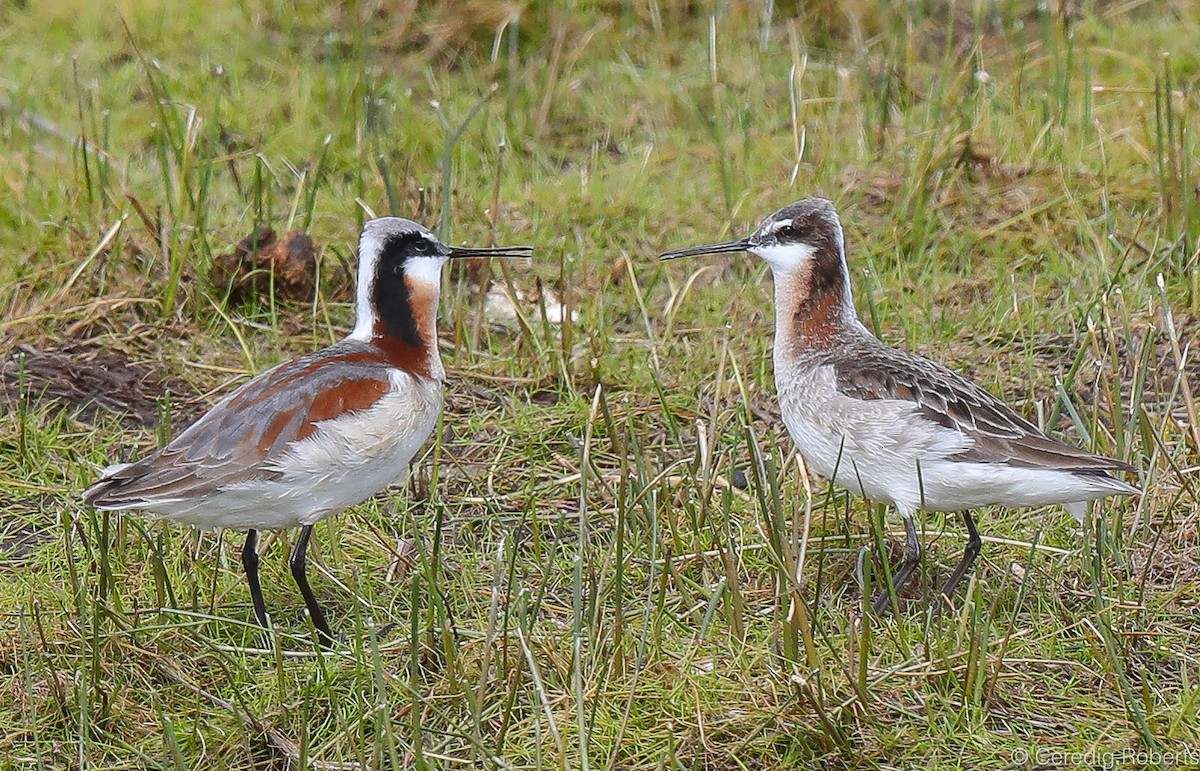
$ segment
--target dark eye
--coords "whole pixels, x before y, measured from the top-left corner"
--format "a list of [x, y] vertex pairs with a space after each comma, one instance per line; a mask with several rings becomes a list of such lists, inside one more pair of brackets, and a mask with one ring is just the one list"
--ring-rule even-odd
[[801, 235], [801, 230], [793, 224], [789, 224], [780, 228], [777, 232], [780, 239], [793, 240], [798, 240]]
[[413, 251], [418, 254], [429, 254], [432, 245], [426, 240], [422, 238], [416, 241], [413, 246]]

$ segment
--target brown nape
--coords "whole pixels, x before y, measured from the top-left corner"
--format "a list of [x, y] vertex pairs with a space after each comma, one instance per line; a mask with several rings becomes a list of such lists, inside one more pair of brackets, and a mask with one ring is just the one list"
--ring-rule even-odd
[[392, 366], [425, 378], [431, 377], [433, 359], [437, 354], [436, 317], [438, 301], [438, 288], [425, 283], [404, 277], [405, 297], [409, 319], [407, 333], [402, 336], [395, 334], [382, 316], [375, 320], [372, 342], [378, 347]]
[[826, 350], [834, 345], [847, 326], [846, 310], [848, 303], [845, 297], [848, 290], [840, 256], [833, 246], [825, 246], [819, 250], [808, 264], [787, 275], [775, 277], [776, 285], [777, 339], [786, 342], [793, 353], [808, 350]]

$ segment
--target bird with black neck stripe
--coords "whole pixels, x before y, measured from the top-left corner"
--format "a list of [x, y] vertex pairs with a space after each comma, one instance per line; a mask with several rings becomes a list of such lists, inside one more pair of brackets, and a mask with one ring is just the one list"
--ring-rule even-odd
[[345, 339], [314, 353], [280, 364], [242, 385], [159, 451], [135, 463], [108, 467], [98, 482], [84, 493], [85, 502], [103, 510], [135, 509], [204, 529], [221, 528], [247, 531], [242, 557], [257, 622], [266, 628], [268, 618], [259, 580], [258, 531], [302, 527], [290, 559], [291, 572], [302, 594], [321, 645], [329, 647], [335, 639], [306, 577], [306, 553], [314, 523], [362, 502], [404, 476], [413, 457], [432, 432], [442, 407], [444, 371], [438, 348], [436, 322], [442, 266], [450, 259], [473, 257], [530, 257], [530, 247], [471, 248], [447, 246], [424, 226], [404, 218], [384, 217], [366, 222], [359, 244], [355, 327]]
[[1138, 489], [1111, 475], [1134, 470], [1122, 461], [1087, 452], [1050, 437], [979, 386], [927, 359], [890, 347], [871, 334], [859, 320], [853, 302], [841, 223], [831, 201], [814, 198], [790, 204], [771, 215], [747, 238], [666, 252], [660, 258], [747, 251], [765, 260], [773, 274], [775, 302], [774, 374], [782, 418], [808, 468], [858, 495], [891, 505], [902, 517], [906, 532], [906, 555], [889, 588], [877, 593], [871, 607], [881, 614], [920, 564], [921, 548], [914, 521], [916, 510], [961, 512], [968, 535], [966, 550], [938, 596], [948, 602], [983, 546], [970, 510], [985, 505], [1028, 507], [1060, 504], [1081, 521], [1088, 501], [1106, 496], [1136, 494]]

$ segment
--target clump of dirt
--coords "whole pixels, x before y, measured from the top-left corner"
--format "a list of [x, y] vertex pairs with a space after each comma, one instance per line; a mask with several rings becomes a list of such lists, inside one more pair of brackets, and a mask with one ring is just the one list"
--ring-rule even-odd
[[[237, 244], [232, 252], [219, 256], [214, 262], [209, 272], [209, 278], [215, 288], [226, 293], [232, 302], [238, 303], [251, 298], [263, 300], [268, 299], [272, 290], [277, 299], [296, 301], [310, 301], [314, 294], [318, 267], [318, 244], [307, 234], [300, 231], [290, 231], [279, 237], [271, 227], [260, 227]], [[346, 294], [349, 284], [345, 271], [338, 265], [330, 283], [336, 294]]]
[[83, 420], [94, 421], [100, 412], [115, 414], [130, 428], [147, 428], [156, 426], [161, 419], [161, 400], [170, 392], [177, 400], [172, 409], [174, 420], [190, 420], [206, 407], [186, 383], [159, 375], [147, 367], [134, 363], [126, 353], [88, 341], [80, 341], [58, 350], [42, 350], [27, 344], [17, 345], [0, 359], [0, 404], [10, 410], [20, 403], [54, 403], [76, 412]]
[[[1166, 333], [1158, 332], [1151, 319], [1135, 319], [1129, 339], [1136, 344], [1132, 351], [1126, 339], [1119, 336], [1105, 342], [1105, 346], [1111, 345], [1117, 357], [1118, 368], [1115, 374], [1127, 390], [1138, 375], [1138, 363], [1145, 357], [1144, 346], [1153, 345], [1154, 352], [1148, 360], [1151, 368], [1142, 385], [1141, 401], [1153, 410], [1168, 410], [1179, 428], [1186, 434], [1190, 426], [1190, 417], [1182, 397], [1180, 381], [1186, 381], [1196, 396], [1195, 384], [1200, 382], [1200, 359], [1185, 354], [1184, 367], [1181, 373], [1172, 345]], [[1049, 373], [1055, 371], [1078, 355], [1079, 340], [1066, 334], [1044, 335], [1036, 341], [1034, 355]], [[1181, 313], [1175, 316], [1174, 322], [1181, 344], [1186, 345], [1189, 340], [1200, 339], [1200, 318]], [[1095, 397], [1093, 385], [1088, 379], [1080, 378], [1075, 381], [1075, 394], [1086, 404], [1091, 404]]]
[[965, 168], [982, 176], [1003, 179], [1015, 179], [1031, 175], [1035, 171], [1030, 164], [1017, 164], [1004, 162], [998, 152], [980, 144], [970, 132], [965, 132], [952, 139], [954, 165]]

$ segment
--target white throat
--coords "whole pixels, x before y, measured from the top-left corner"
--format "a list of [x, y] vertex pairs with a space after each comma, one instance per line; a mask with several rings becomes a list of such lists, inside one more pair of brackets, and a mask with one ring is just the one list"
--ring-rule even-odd
[[753, 247], [749, 250], [768, 264], [775, 275], [780, 276], [789, 274], [807, 265], [815, 255], [816, 249], [811, 245], [795, 243], [758, 246]]
[[[782, 292], [789, 295], [796, 291], [808, 291], [810, 278], [809, 274], [817, 249], [813, 245], [798, 243], [755, 246], [749, 250], [767, 263], [773, 274], [776, 294]], [[842, 281], [842, 286], [840, 315], [846, 322], [861, 326], [853, 300], [849, 273], [845, 257], [843, 236], [840, 225], [836, 223], [836, 242]], [[776, 306], [779, 313], [792, 307], [789, 297], [777, 296]]]
[[448, 260], [446, 256], [430, 256], [410, 257], [405, 266], [405, 275], [407, 279], [430, 285], [436, 290], [440, 289], [441, 269]]

